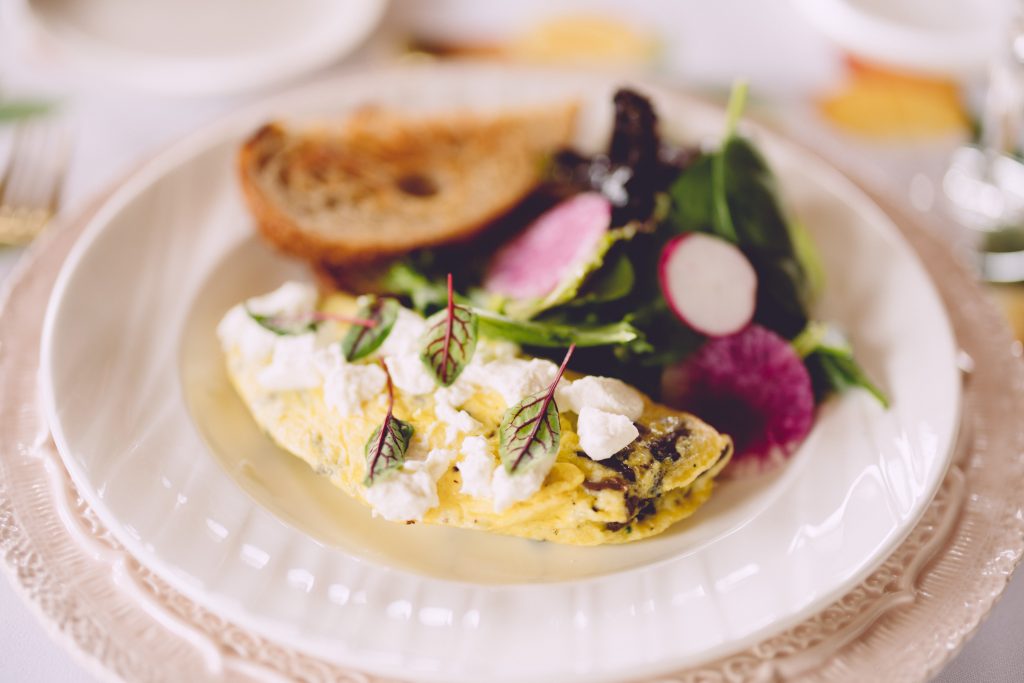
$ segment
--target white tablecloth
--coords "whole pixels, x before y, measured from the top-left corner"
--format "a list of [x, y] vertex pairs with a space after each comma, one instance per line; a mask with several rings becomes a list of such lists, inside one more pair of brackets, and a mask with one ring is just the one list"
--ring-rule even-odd
[[[250, 100], [254, 96], [200, 100], [171, 100], [130, 93], [85, 82], [61, 65], [52, 63], [14, 27], [0, 25], [0, 84], [10, 91], [60, 93], [65, 96], [62, 117], [74, 130], [74, 152], [65, 187], [63, 213], [70, 215], [142, 160], [186, 132]], [[749, 78], [759, 93], [782, 98], [802, 95], [835, 78], [840, 62], [838, 54], [808, 27], [783, 0], [752, 2], [737, 0], [707, 3], [694, 1], [672, 3], [641, 2], [632, 4], [641, 20], [670, 20], [679, 34], [666, 51], [666, 68], [688, 86], [725, 86], [738, 74]], [[6, 582], [0, 579], [0, 683], [36, 683], [90, 681], [91, 677], [48, 637], [45, 630]], [[936, 683], [1017, 683], [1024, 680], [1024, 578], [1017, 578], [978, 635], [936, 679]], [[370, 61], [388, 50], [389, 36], [410, 23], [437, 31], [477, 30], [521, 19], [524, 3], [516, 3], [519, 11], [497, 19], [493, 14], [497, 4], [456, 0], [422, 3], [396, 0], [380, 34], [345, 64]], [[0, 281], [7, 275], [20, 255], [19, 250], [0, 250]], [[853, 165], [867, 176], [886, 168], [884, 160], [866, 158]], [[535, 11], [552, 11], [552, 2], [527, 2]]]

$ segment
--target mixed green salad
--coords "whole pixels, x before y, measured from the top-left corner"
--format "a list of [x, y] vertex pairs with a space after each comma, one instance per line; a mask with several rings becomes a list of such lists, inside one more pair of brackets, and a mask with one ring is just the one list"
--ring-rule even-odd
[[400, 296], [425, 315], [448, 306], [447, 274], [454, 274], [457, 301], [477, 314], [480, 335], [514, 341], [530, 354], [559, 358], [574, 343], [573, 370], [622, 378], [669, 405], [694, 412], [735, 439], [738, 453], [758, 459], [791, 452], [811, 428], [815, 406], [832, 393], [862, 387], [886, 405], [888, 400], [858, 365], [848, 344], [830, 326], [812, 319], [811, 310], [825, 278], [813, 245], [802, 226], [785, 212], [773, 172], [753, 142], [737, 131], [747, 92], [742, 84], [733, 90], [723, 139], [714, 150], [675, 146], [660, 137], [657, 115], [649, 99], [627, 88], [614, 95], [615, 121], [607, 152], [589, 157], [567, 149], [552, 157], [543, 184], [529, 201], [475, 244], [422, 250], [389, 265], [375, 285], [380, 292]]

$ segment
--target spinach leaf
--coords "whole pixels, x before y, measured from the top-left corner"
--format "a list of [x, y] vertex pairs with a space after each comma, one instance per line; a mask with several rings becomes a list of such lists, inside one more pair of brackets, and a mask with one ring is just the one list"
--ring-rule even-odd
[[[758, 297], [755, 321], [789, 338], [795, 336], [807, 323], [812, 287], [799, 256], [789, 223], [780, 203], [774, 175], [759, 151], [747, 140], [734, 134], [731, 122], [729, 132], [720, 149], [704, 156], [682, 173], [669, 190], [672, 205], [667, 222], [678, 232], [704, 231], [737, 244], [750, 260], [759, 277]], [[730, 122], [738, 108], [735, 102], [742, 97], [736, 94], [730, 106]]]
[[888, 408], [890, 403], [887, 397], [868, 377], [856, 361], [850, 350], [830, 347], [820, 347], [804, 360], [811, 377], [816, 399], [820, 401], [833, 392], [842, 392], [850, 388], [861, 388], [872, 394], [884, 408]]
[[836, 329], [820, 322], [811, 322], [792, 342], [792, 346], [798, 355], [803, 358], [810, 374], [816, 399], [819, 402], [834, 392], [841, 392], [851, 388], [862, 388], [872, 394], [886, 409], [890, 404], [886, 395], [873, 383], [854, 358], [851, 347]]
[[621, 254], [614, 258], [603, 268], [592, 276], [580, 289], [575, 298], [565, 303], [566, 306], [584, 306], [599, 303], [605, 303], [623, 298], [631, 292], [636, 280], [636, 274], [631, 261], [626, 255]]

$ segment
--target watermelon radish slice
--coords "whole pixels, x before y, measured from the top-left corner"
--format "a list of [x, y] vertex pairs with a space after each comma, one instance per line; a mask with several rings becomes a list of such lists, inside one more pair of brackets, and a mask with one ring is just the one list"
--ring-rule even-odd
[[612, 210], [609, 201], [602, 195], [591, 192], [576, 195], [561, 202], [541, 215], [521, 233], [495, 253], [484, 281], [484, 287], [487, 291], [520, 300], [541, 298], [553, 291], [574, 266], [587, 260], [610, 227]]
[[813, 423], [815, 403], [811, 379], [806, 367], [790, 343], [773, 332], [753, 323], [737, 334], [711, 340], [679, 364], [666, 368], [662, 376], [662, 398], [669, 406], [696, 413], [713, 426], [733, 438], [736, 451], [732, 473], [754, 470], [758, 471], [789, 456], [806, 436]]
[[725, 336], [738, 332], [749, 324], [754, 315], [757, 290], [757, 276], [749, 260], [736, 246], [722, 239], [702, 233], [689, 233], [675, 238], [664, 246], [659, 263], [659, 279], [664, 296], [672, 309], [682, 322], [700, 333], [713, 337]]

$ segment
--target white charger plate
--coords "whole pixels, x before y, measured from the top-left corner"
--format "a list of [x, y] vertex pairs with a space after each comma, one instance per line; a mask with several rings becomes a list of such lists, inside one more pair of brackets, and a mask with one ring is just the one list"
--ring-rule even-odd
[[[335, 662], [388, 675], [435, 680], [614, 680], [694, 664], [739, 649], [818, 610], [862, 579], [908, 532], [942, 479], [958, 415], [959, 389], [952, 335], [940, 301], [916, 258], [881, 210], [829, 166], [762, 131], [758, 135], [781, 178], [786, 196], [819, 245], [831, 276], [820, 314], [845, 326], [864, 362], [895, 400], [888, 413], [859, 393], [827, 404], [808, 442], [785, 469], [765, 479], [723, 485], [699, 515], [657, 539], [615, 548], [567, 548], [456, 530], [396, 526], [374, 519], [261, 438], [227, 387], [213, 338], [213, 323], [229, 305], [295, 274], [296, 267], [256, 242], [235, 186], [231, 160], [242, 136], [269, 117], [332, 117], [370, 101], [411, 109], [492, 108], [575, 95], [585, 103], [579, 142], [594, 148], [607, 132], [614, 81], [600, 76], [486, 66], [400, 68], [354, 75], [275, 99], [182, 141], [124, 186], [95, 218], [63, 269], [48, 310], [43, 344], [42, 388], [55, 440], [82, 495], [133, 554], [194, 600], [287, 644]], [[719, 136], [721, 112], [650, 85], [667, 132], [685, 140]]]

